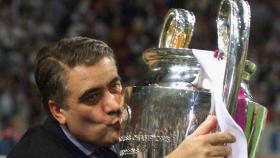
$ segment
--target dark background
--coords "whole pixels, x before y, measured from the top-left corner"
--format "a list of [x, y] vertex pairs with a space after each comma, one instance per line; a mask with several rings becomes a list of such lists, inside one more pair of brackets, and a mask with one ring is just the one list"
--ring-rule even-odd
[[[5, 155], [24, 132], [28, 126], [40, 123], [45, 117], [34, 81], [33, 73], [34, 69], [34, 59], [37, 51], [43, 46], [54, 42], [61, 38], [79, 35], [86, 36], [102, 40], [109, 44], [116, 52], [124, 84], [134, 84], [143, 72], [142, 51], [148, 48], [156, 47], [160, 30], [164, 16], [170, 8], [183, 8], [193, 12], [196, 17], [196, 25], [190, 48], [213, 50], [217, 49], [217, 36], [216, 21], [220, 0], [114, 0], [4, 0], [0, 0], [0, 154]], [[250, 0], [252, 18], [251, 23], [250, 40], [247, 58], [257, 64], [257, 72], [252, 76], [250, 86], [255, 101], [267, 107], [269, 111], [266, 128], [260, 146], [260, 155], [276, 155], [280, 153], [280, 127], [279, 123], [280, 117], [280, 74], [280, 0]]]

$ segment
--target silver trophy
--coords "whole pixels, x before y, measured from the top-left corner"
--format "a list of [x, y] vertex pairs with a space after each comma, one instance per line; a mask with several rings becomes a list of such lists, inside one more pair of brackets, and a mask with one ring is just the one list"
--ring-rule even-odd
[[[199, 74], [200, 66], [193, 54], [193, 50], [188, 48], [194, 29], [195, 19], [194, 14], [183, 9], [171, 9], [166, 15], [160, 36], [159, 43], [159, 48], [152, 48], [144, 51], [143, 56], [149, 70], [145, 76], [147, 77], [135, 86], [126, 88], [125, 103], [126, 113], [124, 113], [124, 120], [122, 125], [123, 133], [120, 139], [120, 154], [122, 158], [162, 158], [172, 151], [190, 134], [204, 121], [211, 111], [211, 95], [208, 89], [199, 89], [192, 84]], [[241, 80], [241, 76], [244, 66], [244, 62], [246, 55], [249, 36], [250, 16], [250, 9], [248, 4], [242, 0], [223, 0], [220, 5], [219, 15], [217, 20], [218, 38], [218, 46], [222, 59], [227, 61], [224, 80], [224, 100], [228, 107], [230, 113], [234, 116], [236, 107], [237, 97]]]

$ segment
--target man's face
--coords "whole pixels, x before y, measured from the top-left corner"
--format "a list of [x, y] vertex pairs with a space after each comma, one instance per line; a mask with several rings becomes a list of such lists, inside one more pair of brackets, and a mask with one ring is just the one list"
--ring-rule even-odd
[[122, 87], [115, 63], [112, 59], [105, 57], [95, 64], [91, 66], [77, 66], [70, 70], [67, 76], [67, 80], [66, 87], [70, 94], [66, 98], [67, 108], [62, 110], [65, 118], [65, 126], [69, 129], [70, 133], [80, 140], [93, 145], [103, 146], [107, 146], [117, 142], [120, 135], [120, 122], [121, 110], [123, 103]]

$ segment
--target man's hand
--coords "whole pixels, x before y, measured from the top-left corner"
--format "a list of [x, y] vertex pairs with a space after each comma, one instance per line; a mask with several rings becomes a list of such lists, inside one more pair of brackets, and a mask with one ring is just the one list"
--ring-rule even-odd
[[166, 156], [166, 158], [212, 158], [223, 157], [227, 156], [231, 153], [231, 149], [223, 144], [227, 143], [231, 143], [235, 142], [235, 138], [234, 136], [227, 132], [220, 132], [212, 133], [210, 132], [216, 129], [217, 122], [217, 118], [214, 116], [209, 116], [209, 118], [200, 125], [194, 132], [194, 133], [188, 136], [173, 152]]

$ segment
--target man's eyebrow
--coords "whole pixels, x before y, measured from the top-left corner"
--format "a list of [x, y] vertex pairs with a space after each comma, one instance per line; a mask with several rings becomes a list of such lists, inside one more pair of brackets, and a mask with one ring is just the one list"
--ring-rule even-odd
[[[79, 102], [82, 102], [88, 94], [97, 92], [101, 90], [103, 88], [101, 87], [93, 87], [95, 88], [91, 88], [87, 90], [78, 98]], [[121, 77], [119, 76], [117, 76], [111, 80], [110, 83], [111, 84], [115, 83], [116, 82], [121, 81]]]

